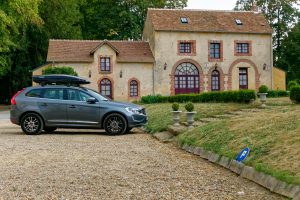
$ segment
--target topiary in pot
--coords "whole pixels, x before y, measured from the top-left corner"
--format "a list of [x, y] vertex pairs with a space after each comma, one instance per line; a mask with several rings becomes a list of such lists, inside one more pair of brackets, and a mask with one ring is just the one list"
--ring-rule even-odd
[[195, 111], [194, 113], [194, 104], [190, 102], [186, 104], [185, 107], [186, 111], [187, 111], [186, 113], [188, 126], [189, 126], [191, 127], [194, 121], [194, 117], [196, 113]]
[[180, 117], [180, 113], [183, 111], [179, 111], [179, 104], [177, 103], [173, 103], [172, 106], [173, 120], [174, 124], [172, 125], [177, 126], [179, 126]]
[[173, 103], [172, 106], [172, 110], [174, 111], [178, 111], [179, 109], [179, 104], [177, 103]]
[[188, 102], [185, 106], [186, 111], [189, 112], [193, 112], [194, 110], [194, 106], [192, 102]]
[[261, 85], [259, 88], [259, 93], [258, 93], [260, 98], [261, 104], [262, 102], [261, 106], [262, 108], [266, 107], [265, 103], [267, 98], [266, 95], [267, 97], [268, 87], [265, 85]]
[[267, 93], [268, 91], [268, 87], [265, 85], [261, 85], [259, 88], [259, 93]]

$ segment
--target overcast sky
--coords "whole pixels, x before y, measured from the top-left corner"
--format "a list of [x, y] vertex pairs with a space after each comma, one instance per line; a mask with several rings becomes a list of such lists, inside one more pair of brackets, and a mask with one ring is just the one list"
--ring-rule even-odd
[[188, 0], [188, 9], [205, 9], [222, 10], [231, 10], [234, 8], [236, 1], [237, 0]]

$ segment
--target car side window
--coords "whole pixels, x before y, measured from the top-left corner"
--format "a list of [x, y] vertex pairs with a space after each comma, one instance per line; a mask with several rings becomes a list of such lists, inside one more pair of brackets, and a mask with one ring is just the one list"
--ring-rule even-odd
[[34, 89], [30, 91], [25, 94], [25, 96], [30, 97], [41, 98], [42, 89]]
[[63, 100], [64, 94], [63, 89], [55, 88], [47, 88], [44, 93], [43, 98], [52, 99], [56, 99]]
[[68, 96], [68, 100], [81, 101], [87, 101], [91, 96], [88, 94], [81, 91], [72, 89], [68, 89], [68, 93], [67, 91]]

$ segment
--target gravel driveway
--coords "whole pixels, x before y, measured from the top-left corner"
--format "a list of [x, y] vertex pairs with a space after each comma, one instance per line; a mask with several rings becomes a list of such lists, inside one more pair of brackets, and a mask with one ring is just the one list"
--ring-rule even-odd
[[147, 134], [137, 132], [127, 135], [110, 137], [99, 131], [69, 130], [61, 130], [53, 134], [45, 134], [37, 136], [28, 136], [23, 134], [19, 127], [13, 125], [7, 120], [0, 120], [0, 199], [112, 199], [244, 199], [258, 200], [265, 199], [283, 199], [283, 197], [273, 194], [254, 183], [239, 177], [232, 173], [197, 157], [184, 152], [171, 144], [163, 144], [157, 141]]

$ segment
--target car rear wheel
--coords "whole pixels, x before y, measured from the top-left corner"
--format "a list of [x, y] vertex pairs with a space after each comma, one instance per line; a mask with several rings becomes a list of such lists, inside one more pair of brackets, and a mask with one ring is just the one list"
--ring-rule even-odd
[[48, 127], [44, 128], [44, 131], [47, 133], [52, 133], [53, 132], [58, 128], [54, 127]]
[[127, 128], [127, 123], [125, 119], [122, 115], [115, 113], [114, 113], [107, 116], [104, 121], [104, 128], [106, 132], [107, 133], [111, 135], [115, 135], [124, 134], [126, 132]]
[[36, 114], [32, 113], [29, 113], [24, 116], [21, 121], [21, 127], [24, 133], [28, 135], [35, 135], [40, 133], [43, 129], [43, 122], [40, 116]]

